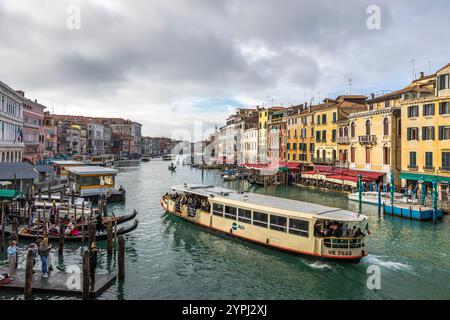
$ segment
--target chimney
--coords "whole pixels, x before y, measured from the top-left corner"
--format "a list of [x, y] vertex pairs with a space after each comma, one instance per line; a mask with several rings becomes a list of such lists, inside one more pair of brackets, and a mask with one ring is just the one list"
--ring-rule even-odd
[[424, 78], [424, 72], [420, 72], [420, 79]]
[[375, 98], [375, 94], [373, 93], [371, 93], [370, 96], [371, 99], [374, 99]]
[[24, 91], [20, 90], [17, 90], [16, 93], [23, 97], [24, 97]]
[[37, 103], [37, 99], [35, 99], [35, 103]]

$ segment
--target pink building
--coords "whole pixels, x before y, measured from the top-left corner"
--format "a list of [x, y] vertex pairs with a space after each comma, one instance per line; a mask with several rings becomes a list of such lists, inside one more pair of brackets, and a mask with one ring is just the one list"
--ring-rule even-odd
[[25, 147], [24, 150], [23, 160], [35, 164], [39, 160], [43, 159], [44, 155], [44, 110], [46, 107], [38, 103], [37, 100], [26, 99], [23, 91], [17, 91], [23, 98], [23, 126], [24, 130], [23, 137]]

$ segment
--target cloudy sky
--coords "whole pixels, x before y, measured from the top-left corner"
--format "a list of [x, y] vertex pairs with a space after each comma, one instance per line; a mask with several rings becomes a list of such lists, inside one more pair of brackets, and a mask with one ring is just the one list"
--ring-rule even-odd
[[[36, 98], [57, 113], [130, 118], [143, 124], [143, 134], [173, 136], [175, 130], [205, 130], [223, 122], [226, 116], [236, 107], [275, 104], [287, 105], [349, 93], [349, 79], [352, 78], [352, 93], [368, 94], [399, 89], [413, 79], [413, 58], [416, 73], [433, 71], [450, 62], [450, 44], [448, 40], [450, 1], [444, 0], [423, 1], [409, 0], [370, 1], [360, 0], [279, 0], [113, 0], [107, 1], [1, 0], [0, 5], [0, 80], [15, 89], [23, 89], [29, 98]], [[366, 23], [372, 15], [366, 11], [371, 4], [380, 7], [380, 29], [369, 30]]]

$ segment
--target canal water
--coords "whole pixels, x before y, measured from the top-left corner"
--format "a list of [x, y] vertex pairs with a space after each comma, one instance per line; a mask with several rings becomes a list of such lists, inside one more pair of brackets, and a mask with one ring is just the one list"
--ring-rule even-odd
[[[159, 204], [161, 195], [170, 191], [170, 186], [186, 182], [222, 185], [226, 187], [322, 204], [357, 211], [358, 203], [348, 202], [346, 195], [291, 186], [282, 188], [250, 188], [243, 182], [221, 182], [220, 171], [204, 171], [179, 165], [175, 173], [168, 171], [168, 162], [155, 161], [119, 166], [118, 185], [123, 185], [128, 193], [125, 205], [113, 204], [108, 208], [118, 213], [129, 213], [134, 209], [138, 210], [139, 227], [132, 233], [126, 236], [126, 281], [122, 284], [115, 284], [98, 299], [423, 299], [450, 299], [450, 219], [448, 215], [436, 225], [405, 220], [388, 216], [378, 219], [376, 206], [363, 205], [363, 213], [369, 217], [371, 234], [366, 241], [370, 254], [357, 265], [319, 261], [309, 257], [293, 256], [239, 241], [212, 234], [177, 218], [164, 213]], [[71, 265], [81, 265], [80, 249], [76, 246], [68, 244], [63, 258], [53, 257], [58, 272], [63, 272]], [[117, 262], [106, 257], [105, 243], [100, 243], [99, 272], [115, 271]], [[377, 266], [380, 272], [380, 290], [370, 290], [367, 286], [369, 266]], [[0, 289], [0, 299], [23, 299], [23, 295], [8, 294]], [[68, 297], [38, 295], [35, 299], [64, 299]], [[6, 259], [2, 254], [0, 263], [6, 266]], [[22, 243], [20, 247], [24, 249], [26, 244]]]

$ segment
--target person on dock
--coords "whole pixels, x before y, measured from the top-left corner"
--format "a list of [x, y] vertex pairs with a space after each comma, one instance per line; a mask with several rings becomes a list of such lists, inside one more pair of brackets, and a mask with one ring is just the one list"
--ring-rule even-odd
[[9, 278], [14, 279], [15, 269], [16, 271], [17, 259], [17, 255], [18, 249], [17, 251], [16, 241], [12, 240], [14, 241], [11, 241], [10, 245], [7, 249], [8, 259], [9, 268], [9, 272], [8, 274]]
[[95, 287], [95, 275], [97, 264], [97, 256], [98, 250], [96, 244], [96, 242], [92, 242], [89, 256], [90, 280], [91, 291], [94, 291]]
[[48, 238], [44, 238], [40, 244], [39, 248], [38, 253], [41, 258], [42, 268], [42, 277], [44, 278], [48, 278], [48, 274], [47, 261], [48, 256], [51, 249], [51, 245], [48, 244]]
[[99, 210], [96, 210], [95, 213], [96, 224], [96, 228], [98, 232], [103, 232], [104, 230], [104, 228], [102, 216]]
[[52, 207], [50, 211], [50, 220], [51, 224], [56, 224], [57, 212], [56, 202], [54, 200], [53, 203]]

